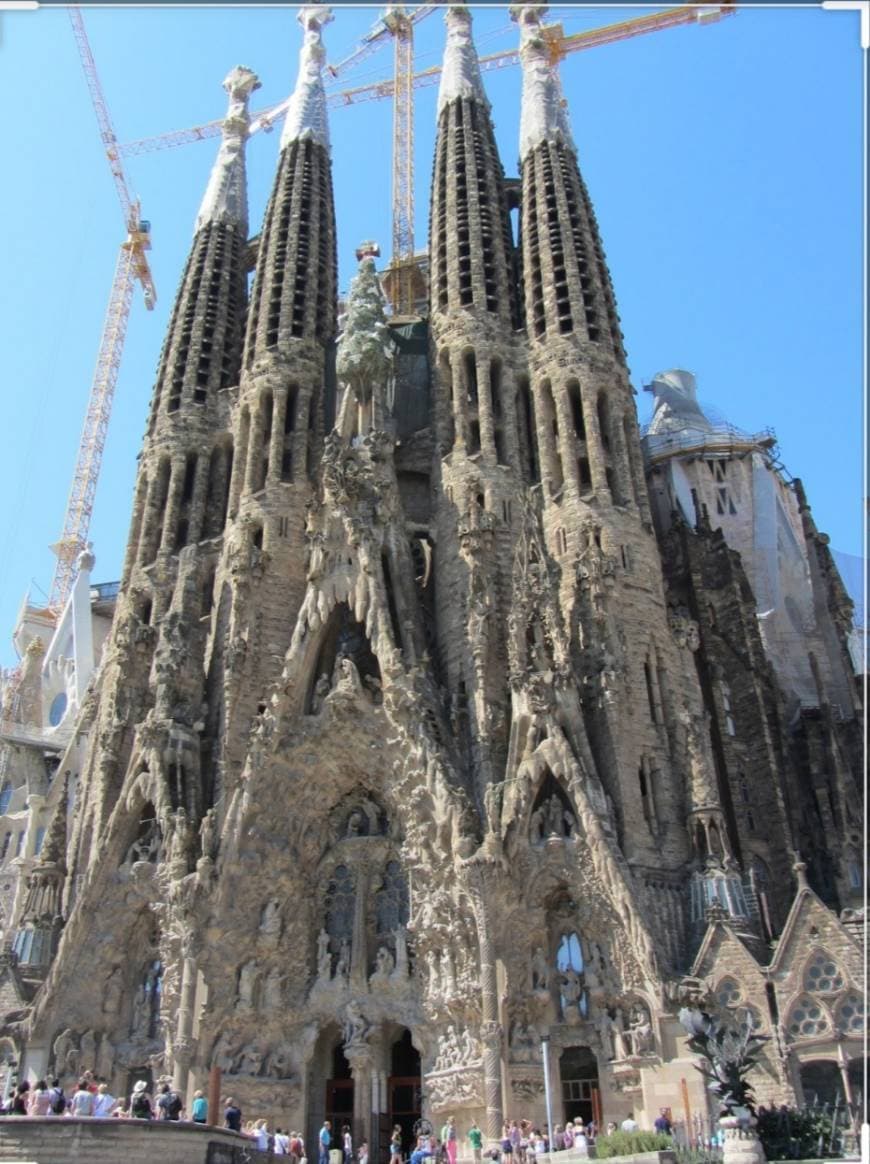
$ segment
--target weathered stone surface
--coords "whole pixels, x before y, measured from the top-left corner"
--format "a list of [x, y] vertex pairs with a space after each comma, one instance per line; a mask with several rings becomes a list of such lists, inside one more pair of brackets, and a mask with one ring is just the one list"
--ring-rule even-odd
[[[245, 1113], [314, 1137], [325, 1115], [375, 1143], [393, 1120], [476, 1118], [491, 1139], [514, 1114], [544, 1124], [544, 1054], [553, 1085], [554, 1117], [653, 1120], [659, 1108], [707, 1107], [675, 1016], [687, 1002], [750, 1007], [771, 1041], [757, 1084], [760, 1099], [799, 1098], [801, 1058], [859, 1056], [857, 916], [842, 922], [843, 875], [820, 898], [807, 884], [792, 841], [812, 833], [815, 855], [833, 851], [856, 787], [857, 737], [828, 710], [795, 729], [767, 655], [743, 564], [706, 518], [654, 528], [619, 320], [595, 218], [570, 139], [548, 115], [522, 154], [521, 257], [511, 237], [508, 194], [487, 106], [471, 74], [468, 13], [451, 14], [458, 80], [439, 105], [430, 238], [429, 421], [397, 441], [403, 381], [371, 259], [363, 258], [336, 356], [335, 231], [328, 150], [319, 131], [286, 140], [266, 213], [247, 312], [242, 232], [224, 218], [198, 228], [166, 345], [140, 467], [125, 574], [73, 812], [58, 955], [31, 1006], [6, 967], [7, 1035], [31, 1072], [96, 1070], [122, 1095], [136, 1077], [171, 1077], [188, 1098], [215, 1070]], [[816, 544], [815, 610], [836, 647], [844, 608], [804, 512], [808, 543]], [[316, 99], [321, 17], [307, 9], [304, 86]], [[807, 1036], [796, 1014], [805, 995], [821, 997], [829, 1025]], [[837, 988], [821, 992], [807, 976], [821, 953], [836, 963]], [[541, 88], [541, 54], [529, 41], [525, 103]], [[751, 828], [744, 788], [765, 831]]]

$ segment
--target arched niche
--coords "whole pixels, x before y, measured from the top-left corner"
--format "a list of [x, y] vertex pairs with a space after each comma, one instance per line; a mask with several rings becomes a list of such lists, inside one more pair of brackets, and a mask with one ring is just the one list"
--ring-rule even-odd
[[380, 667], [364, 627], [353, 615], [346, 601], [337, 605], [332, 612], [321, 636], [316, 660], [309, 681], [305, 710], [310, 714], [318, 711], [320, 700], [335, 686], [338, 679], [338, 665], [344, 657], [353, 663], [361, 682], [367, 686], [380, 684]]
[[563, 840], [572, 839], [576, 834], [577, 820], [575, 811], [567, 793], [548, 767], [541, 780], [529, 819], [529, 837], [531, 845], [541, 845], [551, 838]]

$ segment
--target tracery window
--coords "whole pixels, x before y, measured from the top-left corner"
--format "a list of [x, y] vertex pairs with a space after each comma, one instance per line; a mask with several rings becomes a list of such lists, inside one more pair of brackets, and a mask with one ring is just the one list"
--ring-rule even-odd
[[798, 999], [791, 1011], [788, 1024], [788, 1032], [794, 1039], [819, 1037], [830, 1029], [830, 1025], [826, 1011], [817, 1001], [805, 995]]
[[4, 815], [8, 810], [13, 791], [11, 784], [7, 781], [0, 791], [0, 815]]
[[845, 984], [843, 976], [834, 962], [826, 952], [820, 950], [810, 962], [805, 972], [804, 985], [806, 990], [823, 993], [832, 993], [842, 989]]
[[562, 935], [558, 947], [556, 957], [556, 965], [559, 972], [559, 987], [563, 1017], [575, 1005], [584, 1019], [588, 1015], [588, 996], [583, 984], [584, 960], [579, 935], [574, 931]]
[[353, 874], [346, 865], [338, 865], [334, 871], [327, 890], [326, 928], [334, 951], [338, 950], [343, 940], [351, 941], [353, 935], [355, 886]]
[[854, 991], [850, 991], [838, 1008], [837, 1017], [837, 1024], [844, 1033], [851, 1034], [863, 1034], [865, 1030], [865, 999]]
[[738, 983], [733, 978], [727, 977], [722, 979], [716, 991], [716, 999], [718, 1004], [723, 1008], [736, 1006], [740, 1000], [742, 992]]
[[399, 927], [407, 924], [409, 916], [409, 902], [407, 882], [398, 860], [390, 860], [385, 867], [381, 886], [376, 895], [376, 922], [379, 936], [391, 936]]

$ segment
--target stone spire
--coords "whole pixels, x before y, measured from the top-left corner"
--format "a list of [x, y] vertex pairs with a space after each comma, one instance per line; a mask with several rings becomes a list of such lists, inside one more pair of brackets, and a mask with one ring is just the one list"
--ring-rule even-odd
[[325, 92], [322, 81], [322, 70], [326, 55], [322, 40], [322, 27], [333, 19], [329, 7], [309, 6], [300, 9], [297, 18], [304, 31], [303, 45], [300, 54], [299, 71], [296, 86], [287, 111], [281, 142], [282, 149], [291, 142], [299, 140], [313, 140], [328, 150], [330, 146]]
[[540, 21], [548, 9], [543, 5], [518, 5], [511, 9], [512, 18], [519, 24], [521, 40], [520, 51], [523, 79], [520, 131], [520, 161], [524, 160], [528, 153], [543, 142], [559, 143], [576, 152], [557, 74], [555, 73]]
[[246, 231], [248, 220], [245, 157], [245, 147], [250, 121], [248, 102], [251, 94], [261, 86], [255, 73], [243, 66], [237, 66], [225, 78], [223, 86], [229, 95], [229, 107], [223, 126], [223, 138], [195, 224], [195, 231], [199, 231], [208, 222], [232, 223]]
[[469, 9], [463, 5], [450, 5], [445, 11], [445, 22], [447, 26], [447, 39], [443, 61], [437, 108], [439, 117], [446, 104], [460, 97], [473, 98], [488, 105], [483, 87], [478, 58], [471, 36], [472, 19]]

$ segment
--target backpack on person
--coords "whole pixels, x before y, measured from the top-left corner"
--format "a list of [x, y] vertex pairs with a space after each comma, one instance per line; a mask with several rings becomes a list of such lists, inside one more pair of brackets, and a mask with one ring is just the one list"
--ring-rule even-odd
[[137, 1118], [150, 1118], [151, 1114], [151, 1106], [147, 1095], [143, 1090], [133, 1095], [131, 1103], [131, 1115]]
[[60, 1087], [52, 1089], [54, 1093], [51, 1103], [51, 1109], [52, 1113], [60, 1115], [66, 1110], [67, 1102], [64, 1092]]
[[179, 1118], [183, 1109], [183, 1103], [178, 1091], [172, 1090], [167, 1097], [168, 1101], [166, 1109], [169, 1120], [177, 1121]]

